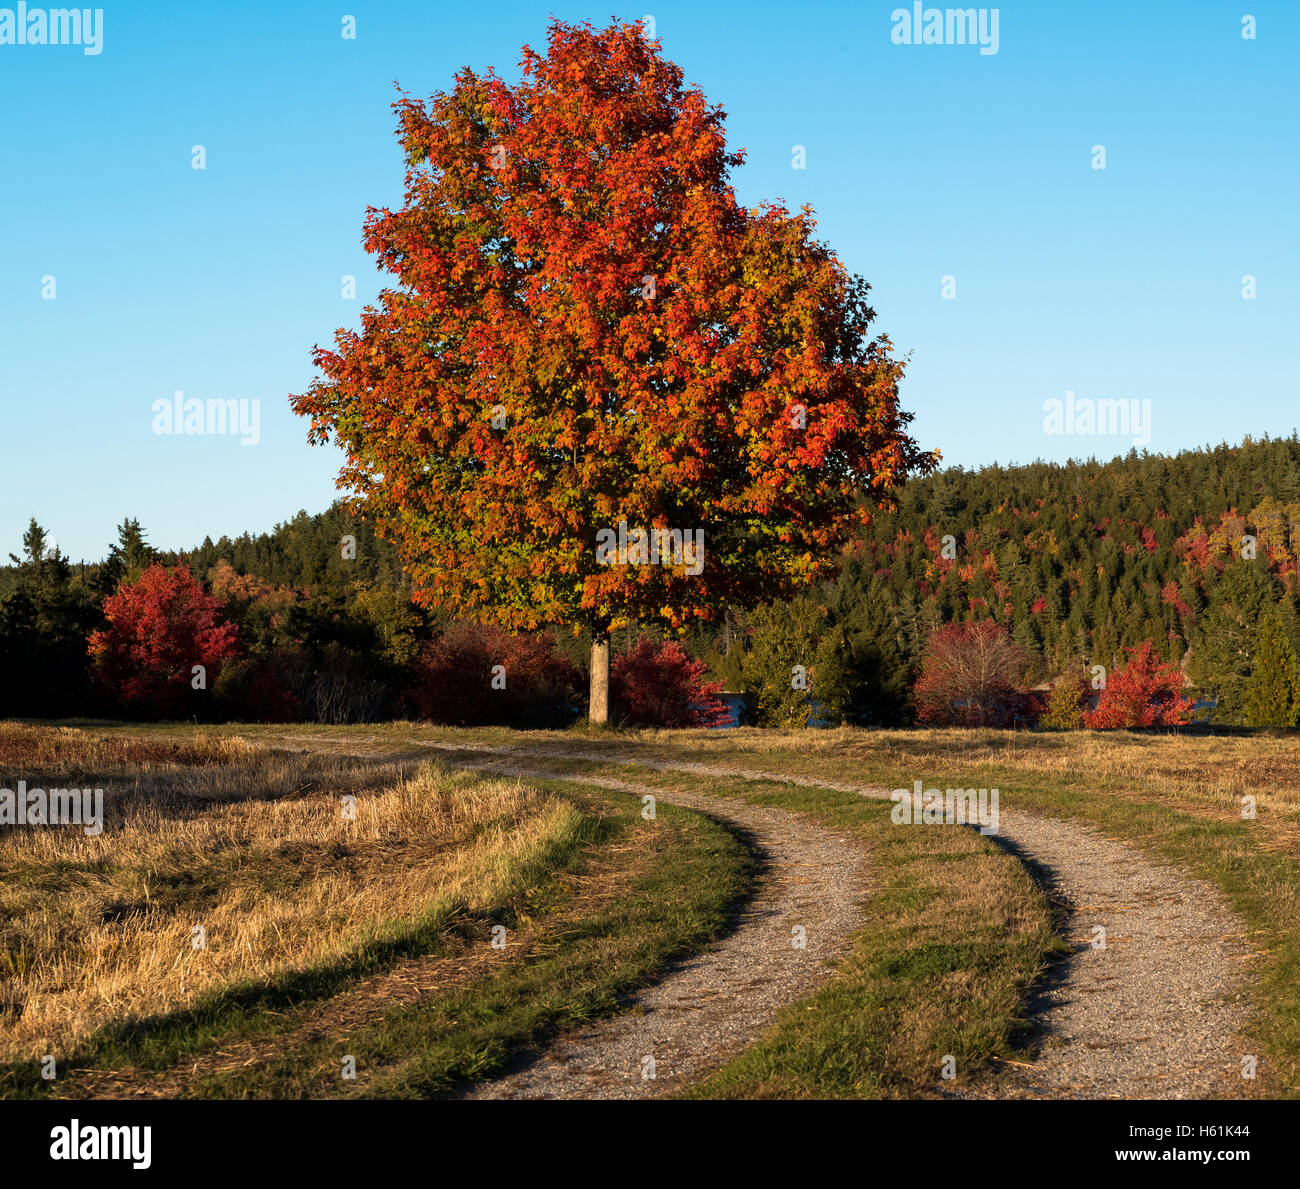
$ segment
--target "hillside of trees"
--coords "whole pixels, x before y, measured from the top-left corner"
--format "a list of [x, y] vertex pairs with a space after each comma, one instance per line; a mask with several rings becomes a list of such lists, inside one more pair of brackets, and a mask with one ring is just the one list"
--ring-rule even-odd
[[[1108, 462], [951, 468], [909, 484], [850, 549], [839, 578], [789, 603], [736, 611], [685, 639], [686, 655], [637, 645], [647, 634], [632, 626], [615, 635], [614, 651], [654, 665], [648, 689], [668, 672], [693, 674], [681, 690], [725, 687], [745, 695], [747, 720], [765, 724], [810, 722], [908, 723], [918, 714], [917, 683], [928, 663], [951, 662], [962, 641], [1005, 642], [998, 666], [1017, 670], [1019, 693], [1093, 679], [1094, 692], [1145, 643], [1143, 664], [1186, 688], [1201, 718], [1229, 725], [1294, 725], [1300, 709], [1300, 440], [1294, 435], [1163, 456], [1132, 453]], [[487, 722], [508, 700], [489, 698], [491, 666], [510, 653], [512, 714], [552, 724], [577, 711], [588, 641], [560, 631], [525, 640], [459, 622], [455, 608], [427, 610], [413, 604], [398, 553], [343, 506], [313, 516], [303, 512], [268, 533], [205, 541], [179, 554], [155, 551], [138, 521], [126, 519], [103, 562], [75, 565], [49, 545], [46, 530], [33, 521], [10, 565], [0, 568], [0, 652], [9, 678], [0, 694], [0, 714], [39, 716], [118, 713], [333, 721], [460, 712]], [[198, 648], [185, 632], [224, 633], [200, 681], [183, 661]], [[145, 680], [124, 699], [121, 672], [154, 667], [166, 698]], [[465, 684], [464, 697], [449, 697], [440, 684]]]
[[900, 491], [898, 513], [878, 518], [825, 601], [850, 636], [889, 640], [888, 661], [915, 666], [927, 639], [944, 623], [992, 620], [1003, 625], [1030, 658], [1029, 679], [1041, 682], [1085, 666], [1116, 667], [1127, 649], [1149, 640], [1159, 658], [1178, 664], [1222, 722], [1244, 723], [1244, 691], [1265, 622], [1276, 619], [1285, 643], [1300, 651], [1300, 440], [1289, 437], [1165, 456], [1132, 453], [1112, 462], [945, 470]]

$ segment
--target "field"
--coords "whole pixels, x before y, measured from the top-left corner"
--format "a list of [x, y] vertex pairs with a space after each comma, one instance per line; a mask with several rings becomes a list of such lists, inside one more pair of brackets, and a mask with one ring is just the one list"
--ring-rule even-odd
[[[0, 725], [0, 787], [103, 787], [106, 828], [97, 836], [73, 827], [0, 827], [0, 1096], [26, 1097], [1198, 1097], [1295, 1096], [1300, 1089], [1300, 756], [1291, 738], [978, 731], [468, 731], [395, 724], [364, 727], [125, 727], [85, 722], [73, 727]], [[928, 786], [998, 789], [1000, 830], [898, 824], [889, 789]]]

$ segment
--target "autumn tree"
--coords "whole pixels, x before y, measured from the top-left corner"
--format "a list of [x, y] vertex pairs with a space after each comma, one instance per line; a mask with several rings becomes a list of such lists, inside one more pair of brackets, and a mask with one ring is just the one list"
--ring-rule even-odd
[[935, 725], [1012, 726], [1036, 718], [1037, 708], [1032, 694], [1024, 688], [1024, 674], [1030, 659], [1025, 649], [1013, 641], [1004, 626], [992, 620], [948, 624], [932, 632], [923, 655], [921, 673], [914, 688], [919, 721]]
[[1161, 662], [1149, 640], [1127, 649], [1128, 659], [1122, 670], [1110, 675], [1095, 707], [1084, 713], [1084, 725], [1090, 729], [1129, 728], [1185, 724], [1189, 719], [1194, 703], [1183, 694], [1183, 675], [1176, 665]]
[[555, 645], [550, 633], [508, 634], [503, 628], [490, 624], [454, 623], [437, 639], [425, 644], [413, 668], [412, 680], [402, 699], [406, 709], [420, 719], [455, 725], [507, 724], [537, 728], [566, 726], [572, 720], [580, 686], [580, 674]]
[[206, 592], [183, 564], [169, 570], [160, 564], [152, 564], [133, 582], [126, 582], [102, 604], [108, 627], [91, 634], [87, 647], [100, 683], [125, 705], [135, 711], [163, 717], [187, 713], [193, 705], [195, 692], [210, 689], [223, 664], [238, 656], [237, 628], [225, 619], [221, 602]]
[[641, 636], [630, 649], [615, 658], [611, 666], [611, 693], [620, 721], [629, 726], [669, 727], [713, 727], [725, 725], [731, 719], [728, 707], [720, 696], [724, 682], [708, 679], [706, 663], [689, 655], [678, 641]]
[[[724, 116], [636, 24], [594, 28], [554, 22], [544, 55], [524, 47], [518, 85], [465, 68], [451, 90], [422, 103], [404, 94], [395, 105], [407, 168], [404, 206], [369, 211], [363, 243], [397, 282], [363, 313], [360, 331], [339, 330], [335, 349], [315, 351], [321, 377], [293, 401], [316, 442], [336, 441], [347, 452], [339, 483], [405, 555], [418, 600], [520, 630], [554, 623], [593, 633], [590, 718], [608, 719], [608, 632], [631, 622], [657, 623], [674, 632], [717, 617], [723, 608], [787, 596], [834, 566], [843, 542], [907, 475], [935, 465], [905, 432], [910, 417], [897, 403], [901, 368], [884, 336], [872, 338], [868, 287], [815, 238], [811, 210], [739, 206], [728, 177], [743, 157], [725, 146]], [[704, 531], [704, 564], [645, 564], [636, 548], [603, 565], [598, 535], [622, 524], [637, 531]]]

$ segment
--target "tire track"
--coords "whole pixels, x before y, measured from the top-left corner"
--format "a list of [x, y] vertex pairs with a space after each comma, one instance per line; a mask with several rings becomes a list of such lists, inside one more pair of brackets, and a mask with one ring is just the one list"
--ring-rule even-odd
[[583, 774], [538, 770], [515, 764], [460, 760], [448, 762], [492, 774], [583, 783], [644, 796], [705, 813], [738, 829], [758, 851], [761, 870], [752, 896], [732, 933], [677, 964], [633, 998], [632, 1011], [562, 1035], [538, 1057], [491, 1081], [477, 1085], [463, 1095], [473, 1099], [637, 1099], [677, 1092], [749, 1046], [771, 1025], [780, 1007], [807, 997], [831, 977], [833, 960], [845, 953], [860, 922], [868, 867], [860, 845], [789, 811]]
[[[1243, 1061], [1252, 1051], [1239, 1036], [1248, 1011], [1244, 982], [1252, 952], [1240, 919], [1230, 912], [1215, 888], [1082, 824], [1003, 809], [998, 840], [1025, 862], [1064, 915], [1063, 932], [1072, 950], [1036, 992], [1030, 1006], [1039, 1031], [1037, 1060], [988, 1085], [952, 1088], [953, 1097], [1098, 1098], [1231, 1098], [1251, 1093], [1255, 1085], [1242, 1077]], [[888, 789], [687, 761], [649, 760], [579, 751], [525, 751], [471, 744], [428, 743], [434, 750], [575, 760], [759, 780], [889, 798]], [[725, 803], [707, 800], [708, 810], [717, 814]]]

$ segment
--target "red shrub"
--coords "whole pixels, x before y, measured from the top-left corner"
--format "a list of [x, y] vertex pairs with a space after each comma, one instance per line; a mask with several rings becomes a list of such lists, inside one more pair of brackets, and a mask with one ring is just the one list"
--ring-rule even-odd
[[718, 696], [725, 682], [706, 680], [707, 666], [704, 661], [692, 658], [677, 641], [661, 642], [643, 635], [631, 649], [613, 660], [610, 674], [611, 694], [621, 721], [629, 725], [665, 727], [719, 727], [730, 720], [729, 708]]
[[285, 675], [281, 649], [267, 655], [238, 661], [225, 667], [217, 684], [218, 701], [225, 716], [243, 721], [282, 723], [300, 721], [302, 708]]
[[[439, 638], [425, 645], [413, 666], [413, 677], [401, 700], [405, 710], [419, 718], [450, 725], [500, 724], [521, 727], [550, 727], [564, 725], [576, 714], [583, 684], [581, 674], [556, 647], [552, 637], [541, 634], [512, 635], [498, 626], [454, 623]], [[505, 671], [495, 674], [499, 688], [494, 688], [494, 668], [498, 665]]]
[[1194, 702], [1183, 695], [1183, 676], [1176, 665], [1162, 663], [1156, 658], [1150, 640], [1136, 646], [1124, 648], [1130, 657], [1124, 668], [1109, 677], [1095, 708], [1084, 713], [1084, 726], [1096, 729], [1147, 727], [1157, 725], [1178, 725], [1188, 722]]
[[[110, 626], [89, 636], [88, 651], [95, 665], [98, 680], [128, 709], [156, 716], [185, 716], [206, 705], [208, 694], [223, 664], [238, 655], [237, 628], [223, 617], [221, 602], [205, 592], [184, 564], [171, 571], [157, 563], [144, 571], [134, 583], [122, 583], [115, 594], [105, 598], [103, 607]], [[196, 664], [205, 669], [205, 689], [197, 692], [192, 685]]]
[[920, 722], [941, 725], [984, 726], [1011, 726], [1034, 721], [1041, 709], [1040, 700], [1030, 691], [1024, 689], [1022, 680], [1027, 658], [1025, 650], [1011, 640], [1004, 626], [989, 619], [974, 623], [953, 623], [936, 629], [928, 641], [923, 658], [922, 671], [915, 687], [918, 717]]

